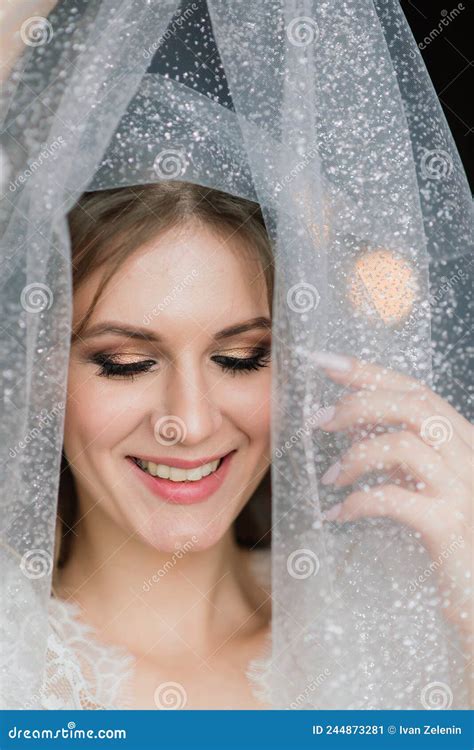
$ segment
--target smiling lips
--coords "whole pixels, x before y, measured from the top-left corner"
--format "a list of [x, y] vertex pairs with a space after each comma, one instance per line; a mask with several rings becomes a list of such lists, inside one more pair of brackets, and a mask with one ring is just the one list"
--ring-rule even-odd
[[175, 482], [188, 481], [198, 481], [216, 470], [221, 463], [221, 459], [216, 459], [215, 461], [203, 463], [193, 468], [182, 468], [161, 463], [157, 463], [140, 459], [136, 459], [137, 465], [145, 471], [154, 476], [158, 476], [164, 479], [168, 479]]
[[173, 466], [159, 462], [159, 459], [152, 460], [127, 456], [127, 460], [131, 463], [133, 469], [144, 483], [153, 493], [166, 502], [178, 504], [191, 504], [204, 501], [213, 494], [222, 485], [235, 450], [222, 457], [216, 457], [211, 460], [187, 461], [180, 459], [173, 459]]

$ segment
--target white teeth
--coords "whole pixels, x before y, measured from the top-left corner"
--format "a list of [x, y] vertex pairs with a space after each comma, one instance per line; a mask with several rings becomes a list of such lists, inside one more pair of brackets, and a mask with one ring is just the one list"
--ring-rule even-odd
[[137, 460], [140, 467], [152, 475], [171, 480], [175, 482], [190, 481], [198, 481], [216, 470], [219, 464], [221, 459], [217, 460], [189, 470], [169, 466], [141, 460]]
[[173, 481], [185, 481], [187, 477], [187, 473], [186, 470], [178, 468], [172, 467], [170, 469], [170, 474], [169, 479]]

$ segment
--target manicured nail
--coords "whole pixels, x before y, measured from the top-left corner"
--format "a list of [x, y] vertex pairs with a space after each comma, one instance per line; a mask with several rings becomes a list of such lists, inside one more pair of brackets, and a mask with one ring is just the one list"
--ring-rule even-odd
[[331, 421], [335, 413], [336, 409], [334, 405], [319, 408], [316, 414], [312, 425], [317, 427], [321, 425], [324, 425]]
[[341, 463], [342, 462], [338, 461], [332, 465], [324, 474], [321, 479], [322, 484], [326, 485], [332, 483], [336, 480], [340, 473], [341, 469]]
[[338, 503], [334, 505], [328, 510], [323, 513], [323, 518], [326, 520], [331, 521], [336, 519], [339, 515], [342, 507], [342, 503]]
[[344, 356], [329, 352], [317, 351], [311, 354], [312, 361], [314, 361], [318, 366], [340, 372], [349, 372], [352, 368], [352, 363], [350, 359]]

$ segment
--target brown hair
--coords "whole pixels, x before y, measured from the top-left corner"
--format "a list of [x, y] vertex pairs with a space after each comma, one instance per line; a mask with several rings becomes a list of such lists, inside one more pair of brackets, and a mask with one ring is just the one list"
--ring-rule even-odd
[[[68, 215], [73, 273], [73, 293], [97, 269], [104, 267], [105, 271], [89, 308], [72, 336], [80, 336], [92, 314], [101, 294], [113, 276], [132, 253], [158, 235], [174, 227], [182, 226], [192, 221], [211, 227], [225, 242], [235, 237], [240, 240], [240, 248], [259, 263], [266, 286], [270, 313], [272, 309], [273, 285], [273, 253], [260, 206], [256, 203], [224, 192], [187, 182], [169, 181], [163, 183], [84, 193]], [[258, 487], [235, 521], [234, 530], [237, 542], [244, 547], [269, 546], [271, 541], [271, 473], [269, 469]], [[64, 567], [70, 554], [75, 525], [78, 519], [78, 502], [73, 475], [63, 451], [59, 486], [56, 561], [57, 568]]]

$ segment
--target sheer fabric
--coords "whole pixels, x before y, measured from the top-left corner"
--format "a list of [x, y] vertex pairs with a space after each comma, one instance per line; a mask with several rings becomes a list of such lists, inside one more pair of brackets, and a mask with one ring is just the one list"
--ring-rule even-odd
[[[170, 0], [84, 0], [60, 3], [31, 37], [26, 26], [24, 51], [6, 83], [2, 101], [3, 200], [0, 210], [1, 305], [0, 354], [3, 376], [0, 455], [2, 601], [6, 603], [1, 636], [2, 708], [38, 707], [47, 661], [51, 577], [72, 316], [71, 256], [66, 215], [84, 191], [174, 179], [191, 181], [259, 201], [276, 256], [273, 313], [274, 408], [272, 417], [272, 590], [273, 594], [272, 655], [266, 676], [274, 708], [421, 708], [425, 685], [447, 681], [453, 709], [466, 707], [457, 636], [443, 619], [442, 599], [431, 576], [411, 587], [431, 562], [417, 535], [389, 519], [364, 520], [341, 527], [322, 521], [322, 513], [348, 493], [320, 484], [321, 475], [347, 445], [350, 435], [327, 436], [312, 427], [321, 404], [332, 404], [343, 392], [316, 367], [311, 355], [318, 350], [344, 353], [410, 374], [433, 386], [465, 414], [469, 372], [460, 339], [459, 314], [469, 287], [469, 255], [472, 251], [472, 200], [463, 167], [415, 42], [396, 0], [257, 0], [251, 3], [222, 0], [183, 4]], [[176, 63], [189, 37], [200, 40], [197, 63], [181, 74]], [[307, 687], [324, 672], [323, 690]], [[104, 702], [118, 700], [112, 688]], [[473, 594], [466, 576], [466, 597]]]

